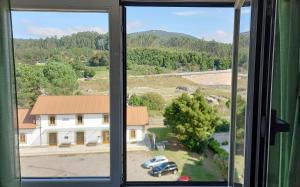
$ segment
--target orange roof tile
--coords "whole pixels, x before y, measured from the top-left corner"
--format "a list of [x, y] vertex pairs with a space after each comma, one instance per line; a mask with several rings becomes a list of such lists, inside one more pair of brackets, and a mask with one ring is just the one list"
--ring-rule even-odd
[[140, 107], [134, 106], [136, 107], [128, 106], [127, 109], [127, 125], [148, 125], [149, 121], [148, 112], [146, 107]]
[[18, 109], [18, 121], [19, 129], [31, 129], [36, 128], [35, 119], [35, 117], [34, 116], [30, 114], [31, 110], [32, 109]]
[[[43, 115], [72, 114], [98, 114], [109, 113], [109, 96], [105, 95], [101, 96], [97, 96], [40, 96], [37, 100], [31, 112], [31, 115]], [[127, 125], [147, 125], [149, 122], [148, 112], [146, 107], [139, 107], [127, 106]]]
[[105, 113], [109, 113], [109, 97], [107, 96], [39, 96], [32, 110], [31, 114], [34, 115], [40, 115], [61, 114], [88, 114]]

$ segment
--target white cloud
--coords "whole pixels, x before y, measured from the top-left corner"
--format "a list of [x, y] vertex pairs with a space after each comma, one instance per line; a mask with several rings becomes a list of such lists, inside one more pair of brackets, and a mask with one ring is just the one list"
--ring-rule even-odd
[[232, 37], [233, 39], [232, 33], [228, 33], [223, 30], [219, 29], [221, 30], [218, 30], [212, 33], [208, 34], [204, 37], [204, 39], [209, 41], [214, 40], [219, 42], [228, 43], [232, 43]]
[[98, 32], [98, 33], [102, 34], [107, 32], [107, 30], [103, 28], [99, 27], [90, 27], [76, 26], [63, 29], [62, 28], [54, 27], [45, 27], [36, 25], [29, 21], [24, 20], [23, 23], [25, 26], [26, 33], [31, 37], [34, 38], [43, 38], [56, 36], [59, 38], [63, 36], [68, 35], [79, 32], [90, 31]]
[[179, 16], [192, 16], [204, 14], [204, 12], [202, 11], [180, 11], [176, 12], [172, 12], [172, 14]]
[[137, 29], [140, 29], [144, 27], [144, 23], [142, 21], [136, 20], [135, 21], [131, 21], [127, 23], [127, 28], [128, 32], [131, 32]]

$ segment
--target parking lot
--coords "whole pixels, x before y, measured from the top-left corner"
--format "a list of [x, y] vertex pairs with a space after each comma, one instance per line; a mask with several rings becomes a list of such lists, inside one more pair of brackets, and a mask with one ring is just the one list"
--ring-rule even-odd
[[[97, 153], [95, 154], [87, 154], [65, 155], [34, 156], [26, 157], [21, 157], [21, 171], [23, 177], [62, 177], [97, 176], [109, 176], [110, 170], [109, 153]], [[134, 152], [127, 152], [127, 181], [172, 181], [177, 180], [178, 176], [171, 174], [160, 177], [154, 177], [148, 174], [148, 170], [141, 167], [141, 164], [148, 160], [152, 158], [151, 152], [145, 151], [138, 151]]]

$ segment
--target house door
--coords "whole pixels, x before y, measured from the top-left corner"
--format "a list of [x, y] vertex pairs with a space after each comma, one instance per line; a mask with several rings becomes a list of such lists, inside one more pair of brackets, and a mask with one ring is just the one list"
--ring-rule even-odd
[[84, 143], [84, 138], [85, 140], [84, 136], [84, 132], [76, 132], [76, 144], [79, 145], [83, 145]]
[[57, 133], [49, 133], [49, 146], [57, 146]]
[[110, 136], [109, 131], [103, 131], [102, 134], [103, 140], [103, 144], [108, 144], [110, 141]]

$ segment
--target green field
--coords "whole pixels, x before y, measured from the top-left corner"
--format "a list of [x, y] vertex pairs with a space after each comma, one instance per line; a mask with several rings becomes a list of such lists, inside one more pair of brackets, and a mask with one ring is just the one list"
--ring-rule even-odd
[[[136, 76], [128, 75], [127, 80], [127, 95], [130, 96], [133, 94], [141, 95], [150, 92], [154, 92], [158, 93], [163, 96], [163, 97], [168, 105], [173, 99], [177, 97], [183, 93], [191, 93], [200, 88], [202, 92], [205, 96], [219, 96], [225, 99], [219, 101], [218, 110], [220, 117], [228, 119], [229, 117], [229, 108], [225, 106], [226, 101], [230, 98], [231, 92], [230, 87], [226, 86], [214, 86], [200, 85], [195, 83], [180, 76]], [[108, 69], [104, 67], [95, 67], [96, 74], [94, 78], [85, 80], [83, 79], [79, 80], [79, 89], [81, 94], [87, 95], [108, 94], [109, 86], [109, 76]], [[149, 111], [150, 117], [158, 117], [162, 116], [163, 111]], [[189, 91], [183, 91], [177, 88], [180, 87], [185, 87]]]

